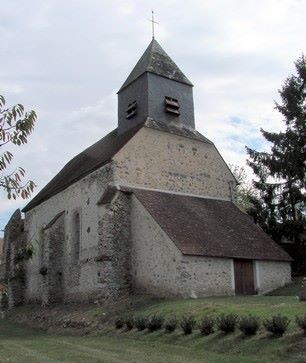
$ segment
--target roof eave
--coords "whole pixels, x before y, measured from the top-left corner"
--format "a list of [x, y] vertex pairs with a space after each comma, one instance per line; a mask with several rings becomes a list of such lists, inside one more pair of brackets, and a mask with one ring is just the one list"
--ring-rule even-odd
[[166, 79], [187, 85], [191, 87], [195, 87], [194, 86], [186, 77], [187, 81], [179, 80], [154, 72], [149, 70], [146, 70], [140, 74], [135, 78], [129, 82], [127, 83], [125, 82], [118, 91], [117, 94], [118, 94], [132, 84], [142, 76], [143, 74], [148, 73], [153, 74]]

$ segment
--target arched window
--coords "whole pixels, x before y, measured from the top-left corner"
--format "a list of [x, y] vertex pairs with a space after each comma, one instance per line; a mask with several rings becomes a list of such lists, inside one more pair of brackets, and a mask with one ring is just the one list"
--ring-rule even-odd
[[79, 261], [80, 249], [81, 229], [81, 221], [80, 214], [79, 212], [75, 212], [73, 215], [72, 226], [72, 259], [74, 262], [78, 262]]

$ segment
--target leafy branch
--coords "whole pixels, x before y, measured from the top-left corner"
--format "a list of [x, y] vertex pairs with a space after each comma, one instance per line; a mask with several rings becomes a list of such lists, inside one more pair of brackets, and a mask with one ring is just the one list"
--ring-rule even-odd
[[[35, 123], [37, 119], [36, 111], [25, 111], [24, 106], [20, 104], [15, 105], [11, 107], [6, 107], [6, 102], [4, 97], [0, 94], [0, 151], [5, 145], [12, 144], [18, 146], [26, 144], [30, 135], [33, 132]], [[22, 182], [25, 176], [25, 170], [21, 167], [17, 167], [12, 173], [6, 173], [7, 168], [11, 165], [13, 158], [13, 154], [7, 150], [0, 154], [0, 187], [6, 191], [8, 199], [20, 197], [24, 199], [29, 198], [35, 187], [35, 183], [31, 180], [24, 182]]]

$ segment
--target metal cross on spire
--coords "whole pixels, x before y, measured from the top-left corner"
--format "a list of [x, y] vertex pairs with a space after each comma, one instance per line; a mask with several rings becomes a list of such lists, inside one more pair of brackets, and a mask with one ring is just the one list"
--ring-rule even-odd
[[159, 24], [158, 22], [154, 21], [154, 12], [152, 9], [152, 14], [151, 19], [148, 19], [148, 22], [149, 20], [152, 24], [152, 37], [154, 40], [154, 24]]

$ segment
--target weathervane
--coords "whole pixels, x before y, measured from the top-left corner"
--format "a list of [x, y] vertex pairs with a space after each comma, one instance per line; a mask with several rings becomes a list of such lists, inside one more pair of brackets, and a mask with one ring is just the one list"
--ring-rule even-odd
[[159, 24], [158, 22], [154, 21], [154, 12], [152, 9], [152, 14], [151, 19], [148, 19], [148, 22], [149, 20], [152, 24], [152, 37], [154, 40], [154, 24]]

